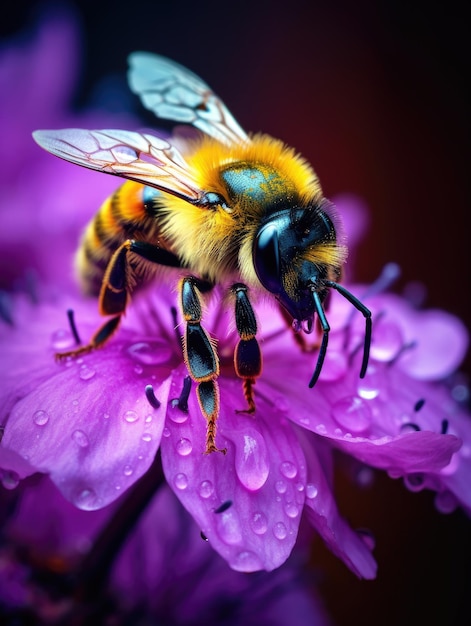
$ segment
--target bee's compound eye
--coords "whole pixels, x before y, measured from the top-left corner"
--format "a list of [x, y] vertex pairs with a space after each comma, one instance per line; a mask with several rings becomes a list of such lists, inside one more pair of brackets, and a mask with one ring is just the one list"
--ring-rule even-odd
[[277, 227], [272, 223], [268, 223], [260, 229], [255, 239], [254, 244], [253, 257], [255, 270], [258, 278], [264, 287], [269, 291], [275, 294], [280, 292], [281, 288], [280, 282], [281, 266], [280, 258], [279, 239]]

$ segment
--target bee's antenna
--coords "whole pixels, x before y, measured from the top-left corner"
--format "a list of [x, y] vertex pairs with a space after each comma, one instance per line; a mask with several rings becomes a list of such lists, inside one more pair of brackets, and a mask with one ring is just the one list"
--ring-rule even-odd
[[309, 384], [310, 388], [314, 387], [318, 379], [322, 369], [327, 349], [329, 336], [330, 327], [327, 321], [318, 292], [315, 290], [315, 286], [311, 284], [312, 295], [314, 303], [315, 311], [318, 316], [321, 327], [323, 332], [323, 336], [315, 370], [313, 375]]
[[343, 286], [333, 281], [326, 280], [324, 285], [335, 289], [344, 297], [359, 311], [360, 311], [365, 318], [365, 336], [364, 343], [363, 358], [360, 373], [360, 378], [364, 378], [367, 369], [370, 350], [372, 331], [371, 311], [357, 298]]

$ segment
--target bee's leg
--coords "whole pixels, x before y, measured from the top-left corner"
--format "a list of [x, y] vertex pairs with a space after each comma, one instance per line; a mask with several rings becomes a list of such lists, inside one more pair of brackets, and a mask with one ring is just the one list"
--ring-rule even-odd
[[240, 338], [235, 350], [234, 357], [234, 363], [236, 374], [243, 379], [243, 388], [244, 396], [248, 404], [248, 408], [242, 411], [237, 411], [251, 414], [255, 412], [255, 403], [253, 395], [253, 388], [257, 377], [261, 374], [262, 368], [262, 357], [260, 348], [257, 340], [255, 336], [257, 332], [257, 324], [254, 312], [249, 300], [247, 292], [247, 288], [244, 284], [238, 283], [233, 285], [231, 289], [235, 297], [235, 317], [236, 325]]
[[215, 444], [216, 430], [216, 424], [219, 413], [219, 388], [216, 380], [219, 374], [219, 362], [214, 343], [201, 325], [202, 307], [198, 291], [204, 291], [208, 284], [193, 277], [186, 277], [181, 282], [181, 303], [183, 316], [186, 322], [186, 329], [183, 341], [183, 354], [186, 365], [191, 376], [197, 383], [197, 394], [200, 407], [203, 414], [207, 421], [206, 444], [205, 453], [208, 454], [215, 451], [227, 452], [225, 449], [219, 449]]
[[130, 256], [135, 255], [147, 261], [167, 266], [180, 267], [179, 258], [166, 250], [145, 242], [130, 240], [126, 240], [115, 252], [111, 258], [104, 276], [99, 297], [99, 311], [101, 315], [112, 317], [102, 325], [87, 344], [70, 351], [56, 354], [56, 358], [60, 359], [70, 356], [75, 356], [89, 352], [104, 345], [116, 331], [129, 302], [132, 285], [132, 269], [129, 262]]

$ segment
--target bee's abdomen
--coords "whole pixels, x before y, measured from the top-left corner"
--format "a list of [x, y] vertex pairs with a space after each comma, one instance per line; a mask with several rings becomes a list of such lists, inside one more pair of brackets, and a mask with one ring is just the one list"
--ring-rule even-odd
[[156, 190], [128, 180], [111, 196], [107, 198], [86, 228], [82, 238], [81, 244], [76, 256], [76, 265], [79, 278], [84, 293], [91, 295], [99, 294], [105, 272], [112, 255], [126, 239], [136, 239], [152, 242], [158, 239], [158, 222], [156, 218], [155, 199], [161, 194]]

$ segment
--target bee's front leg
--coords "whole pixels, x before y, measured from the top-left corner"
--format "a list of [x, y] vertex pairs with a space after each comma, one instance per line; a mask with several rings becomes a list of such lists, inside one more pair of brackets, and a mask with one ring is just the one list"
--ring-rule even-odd
[[186, 322], [186, 330], [183, 339], [183, 349], [184, 359], [192, 379], [198, 383], [197, 388], [198, 401], [202, 412], [207, 421], [206, 446], [205, 451], [206, 455], [217, 450], [226, 454], [226, 449], [219, 449], [215, 444], [216, 430], [216, 424], [219, 413], [219, 388], [216, 380], [219, 374], [219, 362], [214, 343], [201, 325], [202, 307], [198, 292], [209, 285], [192, 277], [186, 277], [181, 282], [181, 304], [183, 316]]
[[255, 403], [253, 395], [253, 388], [257, 377], [261, 374], [262, 368], [262, 357], [260, 348], [256, 338], [257, 328], [257, 324], [254, 312], [249, 300], [247, 292], [247, 288], [244, 284], [238, 283], [232, 286], [231, 290], [235, 297], [235, 317], [236, 325], [240, 338], [235, 350], [234, 357], [234, 363], [236, 374], [243, 379], [243, 392], [248, 404], [248, 408], [238, 412], [255, 413]]
[[113, 316], [100, 327], [88, 343], [73, 350], [56, 354], [56, 358], [61, 359], [70, 356], [75, 356], [89, 352], [104, 345], [116, 331], [129, 303], [133, 281], [132, 277], [133, 273], [130, 261], [133, 255], [150, 262], [166, 266], [180, 267], [180, 261], [176, 256], [164, 249], [149, 243], [129, 239], [124, 242], [115, 252], [111, 258], [106, 270], [103, 280], [99, 297], [99, 311], [102, 316]]

